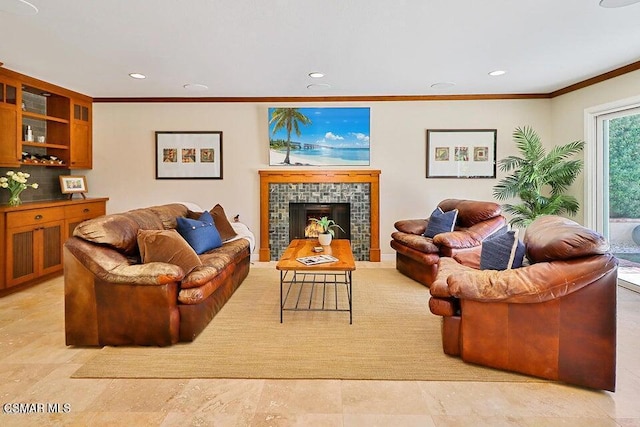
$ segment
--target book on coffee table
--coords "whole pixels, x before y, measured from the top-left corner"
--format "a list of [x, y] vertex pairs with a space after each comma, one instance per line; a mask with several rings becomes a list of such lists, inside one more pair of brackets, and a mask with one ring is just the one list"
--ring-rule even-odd
[[334, 262], [338, 261], [338, 259], [330, 255], [315, 255], [313, 256], [309, 256], [298, 258], [297, 257], [297, 261], [307, 266]]

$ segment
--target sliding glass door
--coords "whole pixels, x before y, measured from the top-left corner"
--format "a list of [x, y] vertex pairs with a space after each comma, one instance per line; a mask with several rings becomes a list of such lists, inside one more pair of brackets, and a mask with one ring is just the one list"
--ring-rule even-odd
[[602, 231], [609, 240], [613, 251], [620, 260], [620, 267], [619, 275], [624, 284], [636, 290], [640, 290], [640, 107], [622, 109], [597, 116], [597, 137], [601, 155], [600, 176], [602, 196], [600, 209], [603, 220]]

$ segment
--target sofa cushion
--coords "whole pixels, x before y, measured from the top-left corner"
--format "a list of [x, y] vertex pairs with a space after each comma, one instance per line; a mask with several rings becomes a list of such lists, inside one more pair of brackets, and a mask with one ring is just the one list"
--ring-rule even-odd
[[73, 235], [90, 242], [110, 247], [124, 254], [129, 255], [134, 254], [137, 247], [137, 233], [140, 228], [137, 222], [130, 216], [126, 214], [111, 214], [81, 222], [74, 230]]
[[182, 289], [200, 287], [208, 282], [231, 264], [235, 264], [245, 257], [249, 247], [248, 241], [244, 239], [239, 239], [234, 241], [225, 243], [220, 247], [199, 255], [202, 265], [195, 268], [183, 278], [181, 285]]
[[214, 224], [210, 213], [205, 211], [198, 220], [181, 217], [177, 217], [177, 230], [180, 234], [193, 248], [197, 254], [201, 254], [215, 248], [220, 247], [222, 243], [220, 235]]
[[187, 304], [192, 305], [201, 303], [217, 290], [222, 285], [225, 283], [235, 270], [235, 264], [228, 264], [208, 280], [201, 286], [186, 288], [183, 286], [178, 295], [178, 301], [183, 304]]
[[493, 202], [471, 200], [449, 199], [445, 199], [437, 205], [445, 212], [451, 210], [456, 209], [458, 210], [457, 225], [464, 227], [468, 227], [495, 217], [501, 215], [502, 211], [500, 204]]
[[150, 207], [149, 209], [159, 218], [163, 225], [163, 229], [175, 229], [177, 225], [176, 217], [186, 217], [188, 210], [185, 205], [178, 203], [170, 204]]
[[[163, 222], [154, 211], [149, 208], [139, 208], [126, 212], [123, 214], [129, 217], [134, 220], [140, 229], [146, 229], [144, 230], [155, 229], [160, 230], [165, 228]], [[136, 237], [137, 239], [137, 232]]]
[[526, 230], [524, 241], [527, 257], [531, 263], [568, 259], [592, 255], [600, 255], [609, 251], [609, 244], [602, 235], [566, 218], [552, 215], [540, 217], [533, 221]]
[[439, 233], [450, 232], [454, 229], [458, 212], [456, 209], [446, 212], [445, 212], [438, 206], [431, 215], [423, 236], [432, 238]]
[[142, 263], [161, 262], [177, 265], [187, 274], [195, 268], [203, 264], [194, 250], [178, 232], [174, 229], [168, 230], [139, 230], [137, 237]]
[[525, 250], [524, 244], [518, 238], [519, 233], [517, 229], [500, 233], [496, 233], [483, 241], [482, 246], [480, 260], [480, 268], [483, 270], [504, 270], [514, 268], [518, 268], [522, 266]]
[[216, 204], [210, 211], [214, 221], [215, 225], [219, 232], [222, 240], [224, 242], [236, 236], [237, 234], [230, 223], [227, 217], [223, 208], [220, 204]]

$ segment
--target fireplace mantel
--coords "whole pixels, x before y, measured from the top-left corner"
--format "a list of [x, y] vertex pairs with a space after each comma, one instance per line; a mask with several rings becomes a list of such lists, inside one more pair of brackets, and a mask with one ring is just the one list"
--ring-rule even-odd
[[270, 184], [305, 183], [369, 183], [371, 192], [371, 203], [370, 208], [371, 230], [369, 254], [370, 261], [380, 262], [379, 223], [379, 180], [380, 170], [260, 170], [260, 238], [259, 261], [269, 261], [271, 257], [269, 242], [269, 200]]

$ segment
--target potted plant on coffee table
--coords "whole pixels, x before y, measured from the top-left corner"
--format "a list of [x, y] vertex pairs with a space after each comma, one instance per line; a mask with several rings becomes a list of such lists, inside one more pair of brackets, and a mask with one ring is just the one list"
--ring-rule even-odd
[[327, 246], [331, 244], [332, 239], [335, 235], [334, 229], [337, 228], [344, 232], [344, 229], [333, 220], [326, 216], [319, 218], [310, 218], [310, 221], [314, 221], [321, 229], [319, 233], [318, 238], [319, 244], [323, 246]]

